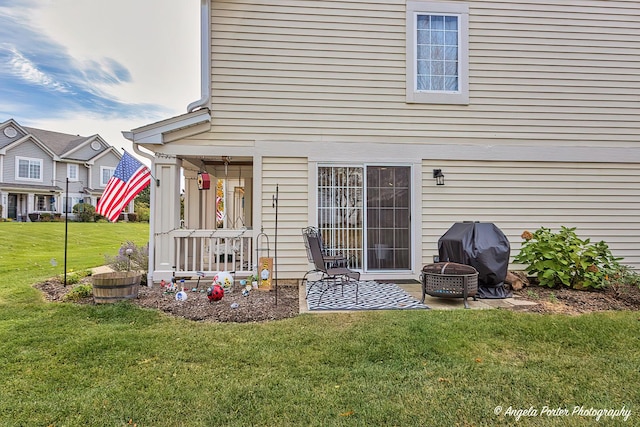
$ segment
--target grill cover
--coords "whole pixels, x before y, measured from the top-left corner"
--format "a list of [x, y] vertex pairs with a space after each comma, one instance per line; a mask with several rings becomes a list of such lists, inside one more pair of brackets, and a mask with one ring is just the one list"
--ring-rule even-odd
[[511, 292], [504, 288], [504, 283], [508, 270], [510, 251], [510, 243], [502, 231], [494, 223], [468, 222], [461, 222], [453, 225], [438, 241], [439, 262], [449, 261], [473, 266], [479, 272], [477, 298], [506, 298], [511, 296]]

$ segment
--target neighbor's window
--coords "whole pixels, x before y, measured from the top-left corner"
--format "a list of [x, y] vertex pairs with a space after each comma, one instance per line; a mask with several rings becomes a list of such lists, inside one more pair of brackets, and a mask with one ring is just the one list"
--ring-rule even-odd
[[101, 177], [100, 186], [105, 187], [110, 179], [113, 175], [115, 171], [115, 168], [107, 167], [101, 167], [100, 172], [101, 170]]
[[55, 197], [47, 195], [35, 195], [35, 205], [37, 211], [55, 211]]
[[406, 71], [406, 98], [408, 103], [469, 104], [468, 77], [468, 5], [461, 3], [443, 3], [423, 1], [408, 1], [406, 13], [406, 56], [407, 60]]
[[39, 211], [44, 211], [48, 210], [48, 206], [47, 202], [49, 196], [37, 195], [35, 196], [36, 200], [36, 210]]
[[34, 159], [18, 157], [16, 159], [16, 171], [17, 169], [16, 179], [22, 180], [37, 181], [42, 181], [42, 175], [43, 161], [40, 159]]
[[67, 176], [70, 181], [76, 181], [79, 179], [78, 176], [78, 165], [76, 164], [68, 164], [67, 167]]

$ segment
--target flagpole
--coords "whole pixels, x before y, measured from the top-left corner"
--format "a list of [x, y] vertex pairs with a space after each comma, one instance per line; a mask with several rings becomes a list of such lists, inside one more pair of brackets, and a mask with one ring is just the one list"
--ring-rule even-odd
[[68, 230], [69, 200], [69, 179], [67, 176], [66, 180], [65, 193], [65, 233], [64, 256], [64, 286], [67, 287], [67, 259], [68, 237]]

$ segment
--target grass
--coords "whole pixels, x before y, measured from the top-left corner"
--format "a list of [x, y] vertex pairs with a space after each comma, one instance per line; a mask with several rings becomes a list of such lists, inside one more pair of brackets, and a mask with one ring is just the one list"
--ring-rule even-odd
[[[32, 247], [30, 234], [48, 235], [53, 241], [57, 224], [0, 224], [0, 239], [12, 239], [11, 250], [1, 249], [0, 368], [0, 424], [4, 426], [38, 425], [47, 426], [123, 425], [154, 426], [287, 426], [452, 425], [471, 426], [515, 424], [515, 418], [504, 411], [534, 407], [539, 415], [519, 418], [519, 425], [582, 425], [595, 423], [594, 417], [578, 416], [547, 417], [540, 414], [544, 406], [567, 408], [571, 414], [575, 405], [598, 409], [630, 409], [632, 413], [626, 425], [638, 424], [640, 370], [640, 318], [637, 312], [602, 313], [577, 316], [525, 314], [499, 310], [399, 311], [306, 315], [281, 321], [256, 324], [202, 324], [174, 318], [125, 303], [95, 306], [66, 303], [46, 304], [30, 284], [61, 271], [47, 262], [60, 254], [53, 242], [44, 254]], [[124, 239], [144, 244], [148, 232], [138, 224], [72, 224], [69, 228], [84, 249], [69, 248], [69, 266], [77, 270], [101, 264], [105, 253], [113, 254]], [[496, 406], [502, 406], [502, 415], [495, 415]], [[13, 270], [4, 263], [10, 257]]]

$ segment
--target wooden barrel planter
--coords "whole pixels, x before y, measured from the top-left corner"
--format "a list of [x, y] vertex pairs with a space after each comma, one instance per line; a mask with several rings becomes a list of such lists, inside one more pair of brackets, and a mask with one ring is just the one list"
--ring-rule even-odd
[[133, 298], [137, 298], [138, 294], [138, 287], [140, 283], [142, 275], [138, 272], [111, 272], [98, 274], [92, 276], [94, 300], [96, 304], [111, 303]]

